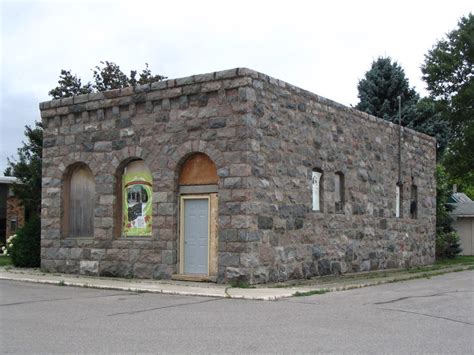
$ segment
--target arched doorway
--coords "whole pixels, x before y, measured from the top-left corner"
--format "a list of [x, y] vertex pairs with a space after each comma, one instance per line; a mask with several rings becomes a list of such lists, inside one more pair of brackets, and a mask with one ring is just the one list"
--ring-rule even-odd
[[180, 198], [179, 226], [180, 246], [180, 274], [194, 279], [198, 278], [209, 279], [217, 276], [217, 222], [218, 218], [217, 205], [218, 180], [217, 169], [213, 161], [206, 155], [202, 153], [195, 153], [187, 158], [181, 167], [178, 181]]

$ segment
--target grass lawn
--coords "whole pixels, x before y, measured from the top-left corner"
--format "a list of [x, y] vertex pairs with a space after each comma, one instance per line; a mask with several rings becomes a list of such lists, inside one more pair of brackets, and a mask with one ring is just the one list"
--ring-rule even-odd
[[[412, 274], [409, 279], [430, 276], [425, 273], [432, 273], [432, 276], [443, 274], [447, 272], [470, 270], [474, 270], [474, 256], [457, 256], [452, 259], [446, 259], [436, 260], [433, 265], [422, 266], [405, 269], [378, 270], [367, 273], [355, 273], [347, 275], [341, 275], [337, 276], [333, 275], [319, 277], [309, 280], [295, 280], [269, 285], [267, 287], [283, 288], [296, 286], [313, 285], [321, 285], [339, 282], [344, 282], [348, 283], [353, 282], [357, 282], [367, 280], [383, 279], [391, 277], [403, 277], [403, 275]], [[300, 296], [304, 296], [304, 294], [299, 295]]]
[[0, 256], [0, 266], [5, 266], [12, 265], [12, 262], [10, 257], [9, 256], [1, 255]]
[[456, 256], [455, 258], [451, 259], [446, 259], [436, 260], [435, 265], [445, 266], [458, 265], [467, 265], [474, 264], [474, 256]]
[[474, 256], [457, 256], [449, 260], [449, 258], [436, 260], [434, 264], [429, 266], [422, 266], [409, 269], [408, 270], [409, 273], [416, 273], [426, 271], [442, 270], [443, 269], [456, 266], [474, 266]]

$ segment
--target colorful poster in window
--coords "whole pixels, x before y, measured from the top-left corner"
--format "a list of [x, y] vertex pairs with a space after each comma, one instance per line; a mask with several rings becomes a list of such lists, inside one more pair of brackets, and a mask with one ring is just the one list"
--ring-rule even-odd
[[124, 174], [122, 180], [123, 202], [123, 236], [152, 236], [152, 177], [150, 173], [146, 172], [129, 172]]

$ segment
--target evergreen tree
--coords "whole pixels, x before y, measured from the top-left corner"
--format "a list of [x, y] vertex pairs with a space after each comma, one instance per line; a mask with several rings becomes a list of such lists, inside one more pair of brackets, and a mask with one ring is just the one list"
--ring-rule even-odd
[[419, 96], [414, 89], [409, 87], [409, 82], [405, 75], [404, 71], [396, 62], [392, 62], [390, 57], [381, 57], [372, 63], [370, 70], [366, 72], [365, 78], [359, 81], [358, 88], [358, 96], [360, 101], [356, 106], [357, 109], [378, 117], [394, 122], [398, 122], [398, 113], [399, 109], [398, 96], [401, 96], [402, 108], [402, 125], [408, 125], [416, 119], [416, 105], [419, 99]]
[[22, 184], [15, 184], [13, 188], [16, 196], [21, 200], [26, 212], [26, 216], [40, 214], [41, 206], [42, 153], [43, 131], [41, 123], [36, 122], [34, 129], [27, 125], [25, 128], [25, 135], [27, 138], [27, 142], [23, 142], [23, 146], [17, 150], [18, 158], [15, 160], [8, 159], [8, 166], [4, 173], [7, 176], [16, 176]]
[[70, 70], [61, 70], [58, 82], [59, 85], [48, 92], [49, 95], [55, 99], [77, 95], [91, 93], [93, 90], [91, 83], [82, 84], [81, 79], [76, 76], [72, 74]]
[[451, 134], [451, 128], [448, 121], [445, 119], [439, 110], [437, 102], [431, 98], [427, 97], [419, 100], [416, 106], [416, 114], [413, 120], [408, 123], [407, 127], [436, 138], [437, 146], [437, 154], [438, 158], [442, 156], [448, 144]]

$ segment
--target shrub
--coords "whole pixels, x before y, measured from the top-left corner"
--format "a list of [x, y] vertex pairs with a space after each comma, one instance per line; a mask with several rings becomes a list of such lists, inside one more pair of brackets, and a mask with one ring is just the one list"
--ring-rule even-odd
[[453, 219], [450, 213], [454, 207], [451, 204], [447, 203], [451, 192], [450, 186], [447, 175], [446, 169], [439, 164], [436, 171], [437, 183], [436, 229], [436, 255], [437, 259], [444, 258], [454, 258], [455, 255], [461, 252], [459, 239], [452, 225]]
[[436, 239], [436, 254], [437, 258], [453, 258], [462, 251], [460, 246], [459, 237], [456, 232], [452, 232], [444, 233], [438, 231]]
[[40, 256], [41, 224], [39, 216], [32, 216], [25, 224], [23, 227], [17, 230], [17, 234], [11, 249], [8, 250], [11, 256], [14, 266], [19, 267], [40, 267]]

